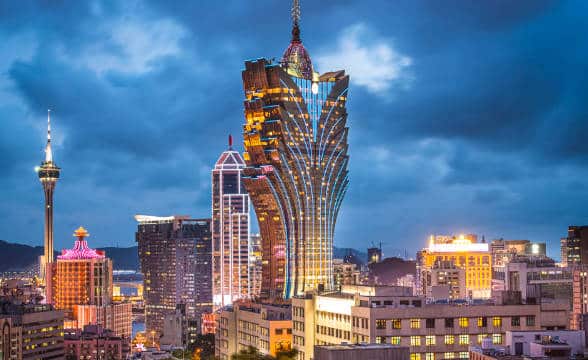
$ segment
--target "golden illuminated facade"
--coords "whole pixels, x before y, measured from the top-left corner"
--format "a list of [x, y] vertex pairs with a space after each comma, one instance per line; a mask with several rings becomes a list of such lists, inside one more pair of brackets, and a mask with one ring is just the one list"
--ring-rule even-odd
[[300, 39], [299, 20], [299, 9], [296, 1], [293, 10], [294, 25], [291, 42], [279, 64], [265, 59], [247, 61], [242, 75], [245, 94], [244, 159], [246, 164], [243, 181], [256, 211], [262, 240], [262, 268], [263, 276], [260, 296], [264, 298], [287, 298], [315, 289], [333, 289], [333, 240], [337, 216], [348, 185], [347, 120], [346, 103], [349, 78], [344, 71], [327, 72], [321, 75], [314, 71], [310, 58]]
[[458, 299], [475, 298], [482, 299], [490, 297], [492, 278], [492, 256], [487, 243], [478, 243], [475, 236], [467, 235], [461, 235], [457, 237], [437, 237], [431, 236], [429, 247], [424, 249], [417, 254], [418, 293], [427, 297], [437, 299], [443, 298], [448, 299]]
[[53, 272], [53, 282], [54, 288], [52, 302], [56, 309], [63, 310], [67, 317], [73, 317], [75, 305], [89, 305], [104, 306], [110, 304], [112, 296], [112, 261], [106, 257], [103, 251], [90, 249], [85, 239], [89, 234], [82, 226], [74, 232], [76, 239], [74, 248], [63, 250], [61, 255], [57, 257]]

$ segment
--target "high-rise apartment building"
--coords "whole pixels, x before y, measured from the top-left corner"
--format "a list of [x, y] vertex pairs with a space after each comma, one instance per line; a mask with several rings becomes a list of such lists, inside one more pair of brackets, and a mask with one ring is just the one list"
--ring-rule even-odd
[[161, 217], [137, 215], [136, 219], [139, 223], [136, 235], [141, 270], [144, 275], [144, 293], [146, 324], [147, 333], [154, 331], [159, 335], [163, 334], [163, 322], [166, 315], [174, 313], [177, 304], [185, 304], [187, 316], [197, 318], [203, 313], [212, 311], [211, 274], [212, 267], [211, 234], [211, 219], [190, 219], [186, 216], [179, 216]]
[[74, 232], [76, 239], [73, 249], [64, 249], [53, 267], [53, 296], [51, 302], [58, 309], [64, 311], [66, 317], [73, 318], [74, 306], [79, 305], [89, 305], [104, 306], [110, 304], [112, 297], [112, 262], [102, 251], [89, 248], [86, 239], [89, 235], [85, 228], [81, 227]]
[[566, 251], [566, 260], [561, 260], [569, 266], [574, 265], [588, 265], [588, 226], [568, 226], [568, 236], [562, 244]]
[[41, 258], [39, 266], [40, 273], [40, 277], [45, 282], [46, 288], [46, 298], [51, 299], [51, 284], [48, 282], [52, 279], [47, 274], [47, 268], [51, 267], [54, 259], [53, 222], [53, 195], [56, 183], [60, 176], [60, 168], [54, 163], [51, 144], [50, 110], [48, 112], [47, 135], [47, 141], [45, 151], [45, 158], [40, 167], [36, 168], [39, 179], [43, 187], [45, 198], [44, 208], [45, 212], [44, 233], [44, 254]]
[[572, 313], [570, 321], [570, 328], [574, 330], [583, 330], [588, 331], [586, 327], [586, 321], [588, 321], [588, 266], [576, 266], [570, 270], [573, 274], [572, 287]]
[[242, 76], [245, 95], [244, 153], [245, 167], [243, 180], [256, 212], [262, 239], [263, 274], [261, 298], [286, 298], [315, 289], [333, 289], [333, 240], [338, 213], [348, 185], [347, 120], [346, 104], [349, 78], [342, 70], [319, 74], [313, 67], [310, 56], [302, 43], [299, 24], [300, 14], [298, 2], [294, 0], [292, 38], [279, 63], [264, 59], [246, 61]]
[[52, 295], [51, 303], [65, 314], [64, 324], [67, 329], [81, 329], [85, 326], [99, 324], [103, 327], [112, 331], [117, 336], [130, 339], [132, 332], [132, 303], [112, 303], [113, 289], [113, 267], [112, 260], [106, 257], [105, 251], [90, 249], [86, 239], [89, 235], [85, 228], [81, 227], [74, 232], [76, 238], [73, 249], [64, 249], [52, 266]]
[[222, 307], [230, 304], [239, 298], [251, 298], [250, 278], [249, 209], [250, 200], [242, 181], [242, 174], [245, 164], [240, 154], [232, 148], [232, 137], [229, 135], [229, 148], [221, 154], [212, 171], [212, 204], [213, 282], [213, 301], [215, 307]]

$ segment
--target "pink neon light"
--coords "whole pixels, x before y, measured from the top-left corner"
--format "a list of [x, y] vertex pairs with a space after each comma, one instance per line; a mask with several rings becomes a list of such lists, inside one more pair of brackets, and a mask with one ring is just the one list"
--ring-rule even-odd
[[89, 248], [86, 240], [78, 238], [75, 242], [74, 248], [70, 249], [62, 249], [62, 255], [58, 256], [58, 259], [65, 260], [90, 259], [94, 259], [105, 258], [104, 252], [99, 251]]
[[262, 167], [261, 165], [262, 174], [266, 174], [273, 171], [274, 170], [272, 165], [263, 165]]

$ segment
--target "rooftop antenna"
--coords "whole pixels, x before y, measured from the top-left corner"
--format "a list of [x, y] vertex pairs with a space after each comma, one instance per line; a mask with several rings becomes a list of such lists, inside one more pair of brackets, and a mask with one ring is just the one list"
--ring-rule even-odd
[[51, 123], [50, 114], [51, 110], [49, 109], [48, 108], [47, 127], [47, 143], [45, 151], [45, 161], [48, 163], [53, 161], [52, 155], [51, 142]]
[[300, 31], [299, 24], [301, 15], [300, 6], [300, 1], [298, 0], [293, 0], [292, 5], [291, 14], [293, 26], [292, 31], [292, 41], [296, 42], [300, 42]]

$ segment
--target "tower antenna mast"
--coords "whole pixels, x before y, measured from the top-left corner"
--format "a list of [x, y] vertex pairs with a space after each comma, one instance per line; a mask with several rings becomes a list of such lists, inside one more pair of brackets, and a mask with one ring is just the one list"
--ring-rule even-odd
[[300, 20], [301, 13], [300, 8], [300, 1], [298, 0], [293, 0], [292, 6], [291, 13], [292, 20], [294, 25], [298, 25]]

